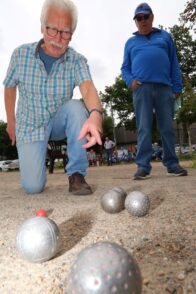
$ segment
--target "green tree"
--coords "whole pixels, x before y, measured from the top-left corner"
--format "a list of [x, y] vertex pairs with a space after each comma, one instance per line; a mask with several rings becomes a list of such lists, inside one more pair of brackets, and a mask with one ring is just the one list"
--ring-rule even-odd
[[6, 131], [7, 124], [5, 122], [1, 121], [0, 122], [0, 158], [5, 159], [13, 159], [18, 158], [16, 146], [12, 146], [11, 143], [10, 139]]
[[103, 140], [105, 140], [105, 137], [108, 137], [112, 139], [113, 140], [115, 139], [114, 132], [114, 128], [112, 120], [112, 118], [106, 114], [104, 117], [103, 124]]
[[183, 125], [187, 133], [188, 137], [189, 146], [190, 150], [190, 154], [192, 155], [192, 148], [191, 139], [190, 126], [194, 123], [196, 122], [196, 94], [191, 86], [190, 80], [188, 78], [185, 82], [184, 93], [183, 91], [182, 98], [182, 106], [179, 110], [176, 116], [177, 123], [181, 122]]
[[192, 29], [196, 32], [196, 0], [189, 0], [188, 2], [187, 0], [186, 6], [184, 10], [180, 15], [182, 23], [186, 26], [187, 26]]
[[120, 74], [116, 79], [115, 82], [112, 86], [107, 86], [105, 87], [105, 91], [103, 94], [101, 91], [100, 96], [103, 104], [107, 112], [108, 108], [111, 112], [111, 116], [114, 116], [118, 126], [123, 126], [128, 124], [128, 122], [132, 121], [133, 117], [134, 117], [133, 110], [133, 102], [132, 93], [131, 89], [128, 89]]
[[181, 107], [176, 115], [176, 120], [177, 124], [182, 124], [184, 136], [184, 139], [188, 138], [190, 149], [190, 153], [192, 153], [191, 148], [190, 126], [195, 122], [195, 107], [194, 103], [196, 103], [195, 98], [196, 76], [196, 40], [194, 40], [192, 34], [191, 36], [190, 28], [182, 25], [180, 26], [175, 25], [174, 27], [170, 28], [170, 32], [172, 35], [176, 45], [178, 57], [182, 73], [184, 85], [184, 89], [183, 93], [180, 98], [181, 100]]
[[176, 45], [178, 58], [179, 60], [181, 71], [182, 71], [183, 79], [187, 79], [188, 78], [191, 82], [192, 87], [196, 86], [196, 40], [194, 40], [189, 28], [182, 26], [174, 25], [171, 29], [170, 27], [170, 32], [173, 38]]

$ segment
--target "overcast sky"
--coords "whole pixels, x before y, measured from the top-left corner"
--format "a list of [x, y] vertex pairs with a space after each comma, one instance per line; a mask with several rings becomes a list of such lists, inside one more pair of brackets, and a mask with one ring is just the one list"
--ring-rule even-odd
[[[78, 8], [79, 14], [78, 25], [70, 44], [75, 49], [87, 57], [93, 79], [98, 91], [104, 91], [105, 86], [111, 86], [119, 74], [123, 56], [124, 45], [126, 41], [136, 29], [133, 19], [133, 14], [136, 6], [143, 1], [134, 0], [74, 0], [75, 3]], [[12, 51], [21, 44], [38, 41], [42, 36], [40, 30], [40, 13], [43, 0], [1, 0], [0, 3], [0, 93], [0, 120], [6, 121], [6, 117], [4, 108], [3, 87], [2, 83], [6, 73]], [[151, 0], [147, 2], [151, 7], [155, 15], [154, 26], [162, 25], [167, 28], [179, 23], [179, 14], [184, 10], [187, 0]], [[76, 89], [75, 94], [75, 98], [79, 97], [79, 93]]]

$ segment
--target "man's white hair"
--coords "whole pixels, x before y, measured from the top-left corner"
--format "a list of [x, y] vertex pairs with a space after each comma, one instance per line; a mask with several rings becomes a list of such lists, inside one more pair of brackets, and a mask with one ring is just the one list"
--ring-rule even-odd
[[48, 9], [51, 7], [55, 7], [60, 9], [61, 10], [69, 11], [71, 13], [72, 19], [72, 34], [75, 30], [77, 25], [78, 16], [78, 12], [76, 7], [74, 3], [70, 0], [45, 0], [45, 1], [42, 7], [41, 15], [40, 20], [41, 20], [41, 24], [44, 26], [47, 15]]

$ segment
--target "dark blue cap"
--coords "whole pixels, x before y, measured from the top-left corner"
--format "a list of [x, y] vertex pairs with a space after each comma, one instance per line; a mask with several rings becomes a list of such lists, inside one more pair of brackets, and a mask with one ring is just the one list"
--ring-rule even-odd
[[143, 3], [139, 4], [135, 10], [134, 16], [134, 20], [135, 18], [138, 14], [151, 14], [152, 12], [152, 10], [150, 6], [146, 3]]

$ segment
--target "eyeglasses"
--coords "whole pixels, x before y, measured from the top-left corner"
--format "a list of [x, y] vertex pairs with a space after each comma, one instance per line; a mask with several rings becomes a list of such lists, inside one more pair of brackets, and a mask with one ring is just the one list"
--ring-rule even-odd
[[143, 20], [145, 20], [149, 19], [150, 15], [151, 14], [146, 14], [142, 16], [136, 16], [135, 19], [139, 22]]
[[49, 27], [51, 26], [46, 26], [46, 31], [48, 35], [48, 36], [52, 37], [56, 37], [59, 32], [61, 37], [64, 40], [69, 40], [71, 38], [72, 34], [73, 33], [68, 30], [59, 30], [55, 28]]

